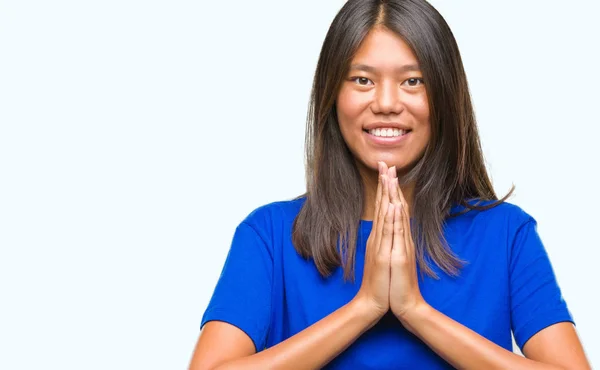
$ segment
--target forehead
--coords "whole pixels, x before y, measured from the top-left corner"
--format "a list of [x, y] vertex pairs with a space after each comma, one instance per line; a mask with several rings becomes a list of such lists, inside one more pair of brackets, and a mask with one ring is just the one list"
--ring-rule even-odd
[[417, 59], [411, 49], [402, 38], [391, 31], [383, 28], [376, 28], [369, 32], [361, 44], [352, 60], [352, 64], [368, 64], [378, 69], [395, 68], [408, 64], [417, 64]]

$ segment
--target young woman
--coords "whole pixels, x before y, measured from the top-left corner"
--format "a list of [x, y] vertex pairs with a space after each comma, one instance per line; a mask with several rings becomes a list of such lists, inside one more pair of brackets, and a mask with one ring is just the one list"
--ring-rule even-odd
[[[335, 18], [324, 41], [315, 76], [307, 127], [307, 193], [294, 200], [271, 203], [253, 211], [236, 229], [224, 269], [202, 320], [203, 328], [189, 369], [442, 369], [455, 367], [469, 369], [585, 369], [590, 368], [532, 217], [496, 196], [485, 168], [465, 74], [457, 45], [449, 28], [439, 13], [424, 0], [349, 0]], [[511, 332], [526, 358], [512, 353]]]

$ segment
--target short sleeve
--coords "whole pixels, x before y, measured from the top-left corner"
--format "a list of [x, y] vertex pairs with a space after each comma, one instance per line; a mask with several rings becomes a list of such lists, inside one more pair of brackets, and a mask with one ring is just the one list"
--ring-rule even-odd
[[272, 257], [266, 244], [254, 228], [246, 222], [242, 222], [236, 229], [223, 269], [208, 306], [202, 318], [201, 329], [206, 322], [215, 320], [226, 322], [237, 327], [246, 333], [254, 342], [257, 352], [265, 348], [267, 334], [269, 327], [271, 315], [271, 294], [273, 263]]
[[509, 270], [510, 276], [511, 311], [511, 324], [517, 345], [522, 349], [525, 343], [536, 333], [553, 324], [566, 321], [574, 323], [571, 315], [563, 298], [547, 253], [538, 234], [536, 221], [532, 217], [518, 228], [512, 247]]

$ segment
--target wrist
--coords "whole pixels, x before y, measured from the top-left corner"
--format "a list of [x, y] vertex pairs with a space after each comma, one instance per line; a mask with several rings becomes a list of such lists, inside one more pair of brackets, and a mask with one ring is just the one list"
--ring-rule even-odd
[[405, 328], [413, 334], [416, 334], [418, 323], [422, 321], [422, 319], [427, 317], [431, 315], [434, 308], [432, 307], [424, 301], [418, 304], [417, 304], [410, 309], [405, 311], [401, 314], [396, 316]]
[[373, 304], [369, 304], [366, 299], [357, 298], [353, 298], [348, 304], [357, 320], [363, 322], [367, 330], [376, 324], [381, 318], [385, 313], [380, 313], [380, 310], [376, 308]]

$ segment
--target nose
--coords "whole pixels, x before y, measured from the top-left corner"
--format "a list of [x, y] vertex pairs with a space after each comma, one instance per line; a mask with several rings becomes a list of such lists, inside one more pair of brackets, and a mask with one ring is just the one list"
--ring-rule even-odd
[[400, 89], [395, 82], [390, 81], [390, 82], [380, 84], [376, 90], [374, 100], [371, 106], [373, 113], [386, 114], [399, 114], [403, 110], [403, 106]]

